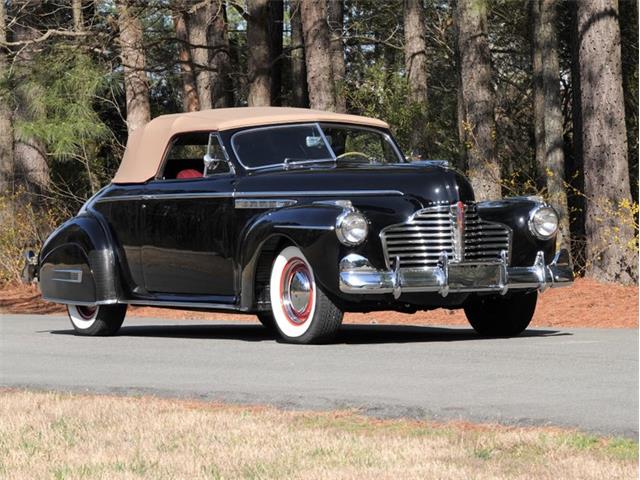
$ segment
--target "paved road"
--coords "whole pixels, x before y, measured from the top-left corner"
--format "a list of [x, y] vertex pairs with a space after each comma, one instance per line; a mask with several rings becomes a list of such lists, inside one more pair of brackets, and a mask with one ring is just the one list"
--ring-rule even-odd
[[345, 326], [336, 344], [323, 346], [296, 346], [279, 343], [260, 325], [140, 319], [128, 319], [119, 336], [108, 338], [88, 338], [73, 336], [67, 318], [50, 316], [5, 315], [0, 317], [0, 385], [32, 388], [134, 394], [145, 393], [246, 403], [266, 403], [288, 408], [317, 409], [356, 407], [371, 415], [503, 422], [510, 424], [550, 424], [575, 427], [594, 432], [638, 437], [638, 330], [535, 329], [518, 338], [481, 340], [468, 329], [395, 326]]

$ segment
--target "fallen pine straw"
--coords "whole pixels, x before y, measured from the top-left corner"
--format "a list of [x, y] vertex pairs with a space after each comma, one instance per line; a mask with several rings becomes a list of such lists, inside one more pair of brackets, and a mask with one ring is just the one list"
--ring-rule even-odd
[[284, 412], [268, 407], [245, 407], [142, 397], [115, 397], [0, 390], [0, 478], [23, 479], [124, 479], [313, 478], [448, 479], [473, 478], [571, 479], [638, 478], [638, 443], [625, 439], [607, 439], [554, 428], [510, 427], [456, 423], [439, 424], [407, 420], [376, 420], [350, 412], [312, 413]]

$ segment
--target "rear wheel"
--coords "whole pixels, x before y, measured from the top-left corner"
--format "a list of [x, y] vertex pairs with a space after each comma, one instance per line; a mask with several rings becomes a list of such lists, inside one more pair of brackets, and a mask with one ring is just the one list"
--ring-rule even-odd
[[533, 317], [537, 300], [537, 291], [522, 293], [514, 293], [507, 296], [491, 295], [470, 297], [465, 304], [464, 311], [470, 324], [480, 335], [492, 337], [506, 337], [517, 336], [527, 328]]
[[101, 305], [91, 306], [69, 305], [67, 307], [70, 320], [76, 334], [87, 336], [105, 336], [114, 335], [120, 328], [126, 315], [127, 305], [118, 304], [116, 305]]
[[312, 268], [300, 250], [296, 247], [291, 246], [283, 249], [273, 262], [270, 280], [270, 298], [274, 323], [281, 337], [289, 342], [303, 344], [327, 342], [333, 338], [342, 321], [343, 313], [324, 293], [317, 284]]

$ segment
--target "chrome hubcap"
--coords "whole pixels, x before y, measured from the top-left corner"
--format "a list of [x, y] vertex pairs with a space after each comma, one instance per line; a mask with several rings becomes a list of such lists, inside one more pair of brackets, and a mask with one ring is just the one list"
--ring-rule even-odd
[[281, 296], [284, 308], [290, 321], [296, 325], [299, 325], [307, 321], [312, 310], [313, 294], [313, 282], [311, 277], [311, 273], [304, 262], [301, 259], [295, 258], [289, 261], [284, 270], [282, 285]]

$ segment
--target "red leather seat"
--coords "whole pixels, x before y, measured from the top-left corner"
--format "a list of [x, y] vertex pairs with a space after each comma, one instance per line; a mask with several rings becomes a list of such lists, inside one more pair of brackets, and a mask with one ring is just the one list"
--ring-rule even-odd
[[197, 170], [193, 169], [184, 169], [179, 172], [175, 178], [180, 179], [199, 178], [203, 176], [202, 173]]

